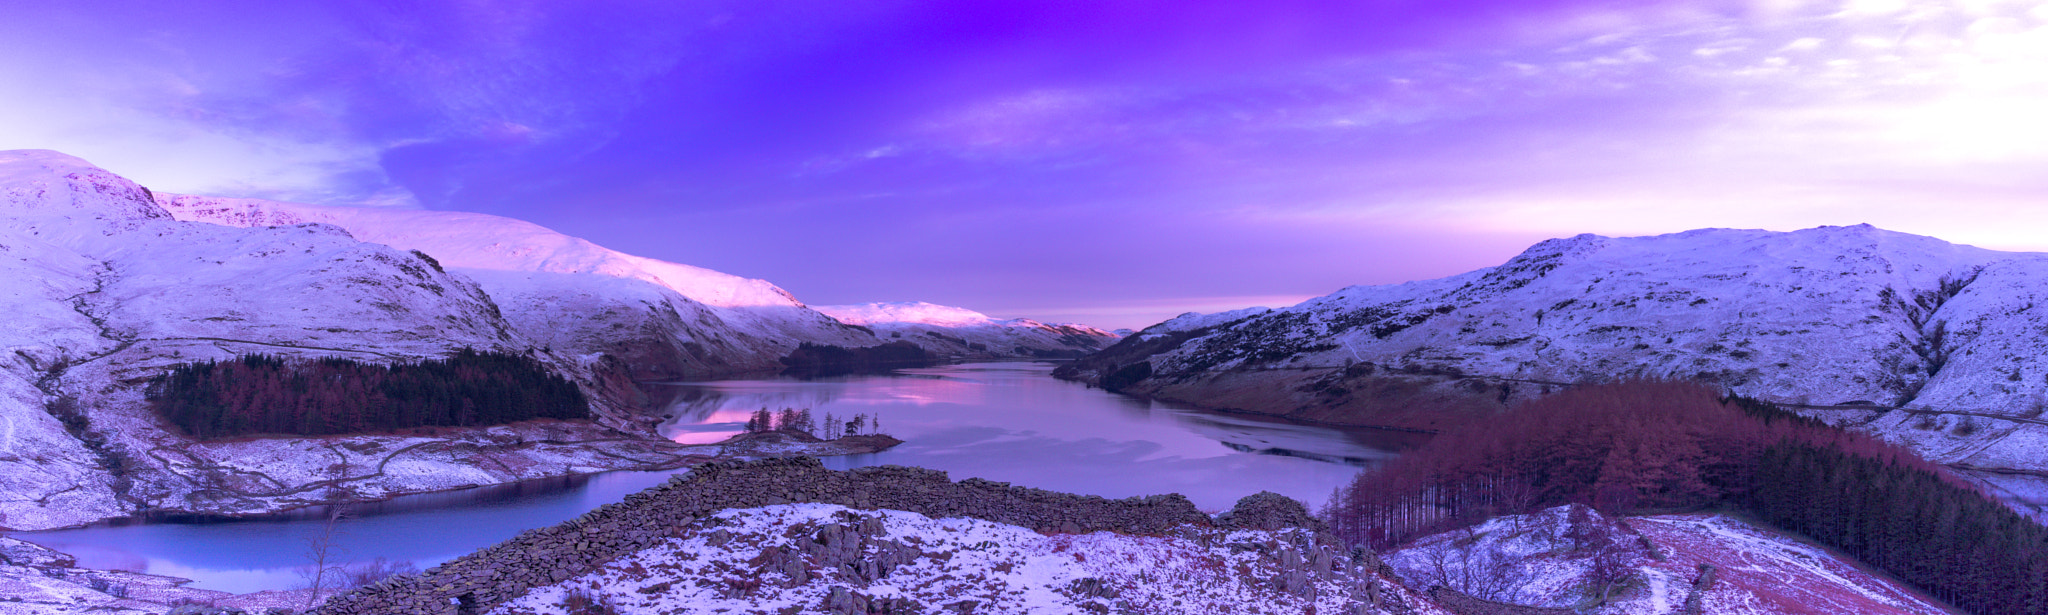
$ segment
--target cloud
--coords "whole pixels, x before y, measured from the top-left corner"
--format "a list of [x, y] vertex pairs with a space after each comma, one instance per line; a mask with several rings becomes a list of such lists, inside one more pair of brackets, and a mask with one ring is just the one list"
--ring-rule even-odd
[[410, 195], [383, 182], [375, 148], [338, 139], [320, 139], [316, 136], [257, 132], [209, 121], [158, 112], [150, 106], [119, 104], [100, 95], [17, 73], [0, 73], [0, 143], [9, 148], [51, 149], [67, 152], [124, 175], [154, 189], [174, 192], [275, 198], [285, 200], [399, 206], [413, 205]]
[[101, 0], [91, 15], [38, 4], [0, 28], [0, 93], [0, 135], [10, 146], [64, 149], [164, 189], [330, 202], [395, 202], [514, 215], [647, 255], [760, 275], [826, 304], [921, 297], [1016, 316], [1137, 312], [1238, 294], [1291, 297], [1490, 264], [1542, 235], [1663, 233], [1698, 226], [1792, 227], [1862, 222], [2007, 247], [2026, 240], [2002, 225], [1970, 225], [1977, 216], [2030, 216], [2016, 207], [2048, 192], [2037, 171], [2048, 163], [2048, 40], [2048, 4], [2015, 2], [1682, 1], [1645, 4], [1594, 0], [1347, 3], [1295, 0], [1256, 4], [1079, 3], [1027, 0], [936, 11], [914, 2], [484, 2], [267, 4], [250, 10], [211, 0], [171, 4]]

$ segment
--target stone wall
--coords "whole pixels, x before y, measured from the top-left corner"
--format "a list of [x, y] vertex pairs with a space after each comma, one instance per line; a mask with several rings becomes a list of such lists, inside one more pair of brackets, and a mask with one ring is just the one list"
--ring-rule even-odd
[[1444, 586], [1435, 586], [1428, 591], [1428, 595], [1441, 607], [1458, 615], [1575, 615], [1575, 611], [1564, 608], [1538, 607], [1517, 605], [1481, 599]]
[[970, 517], [1048, 532], [1079, 533], [1105, 530], [1131, 534], [1161, 534], [1183, 524], [1271, 529], [1287, 526], [1310, 526], [1316, 522], [1298, 502], [1268, 493], [1246, 498], [1232, 511], [1213, 520], [1178, 494], [1114, 500], [1019, 487], [978, 478], [952, 483], [944, 472], [900, 466], [878, 466], [845, 471], [828, 470], [817, 459], [803, 457], [745, 462], [716, 462], [699, 466], [664, 483], [556, 526], [536, 529], [416, 575], [389, 579], [332, 599], [310, 613], [322, 615], [456, 615], [481, 612], [536, 587], [579, 576], [619, 556], [648, 548], [698, 519], [728, 508], [745, 508], [794, 503], [828, 503], [863, 509], [894, 509], [938, 517]]

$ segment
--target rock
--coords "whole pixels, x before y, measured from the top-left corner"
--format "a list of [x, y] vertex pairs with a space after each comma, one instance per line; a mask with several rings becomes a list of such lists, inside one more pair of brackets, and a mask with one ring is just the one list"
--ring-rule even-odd
[[1306, 528], [1320, 532], [1326, 529], [1322, 521], [1315, 518], [1301, 502], [1270, 491], [1265, 491], [1239, 499], [1232, 510], [1218, 516], [1217, 523], [1226, 527], [1272, 531], [1290, 528]]
[[844, 586], [834, 586], [824, 601], [822, 608], [828, 613], [835, 615], [867, 615], [869, 606], [866, 598]]

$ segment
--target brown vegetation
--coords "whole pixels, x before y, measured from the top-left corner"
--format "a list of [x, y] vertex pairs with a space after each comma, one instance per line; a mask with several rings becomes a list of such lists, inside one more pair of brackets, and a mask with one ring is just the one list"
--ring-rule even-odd
[[1587, 504], [1613, 514], [1730, 505], [1833, 546], [1977, 613], [2048, 613], [2048, 531], [2011, 511], [1958, 478], [1902, 448], [1794, 415], [1759, 401], [1723, 396], [1708, 386], [1682, 382], [1630, 381], [1576, 388], [1525, 403], [1503, 416], [1447, 433], [1412, 454], [1361, 475], [1354, 484], [1334, 494], [1326, 514], [1337, 534], [1351, 543], [1383, 548], [1505, 514], [1520, 514], [1562, 504]]
[[250, 434], [328, 435], [434, 426], [473, 426], [502, 424], [537, 418], [580, 419], [589, 417], [588, 402], [579, 388], [529, 357], [464, 349], [448, 359], [381, 365], [365, 364], [346, 359], [289, 360], [254, 354], [236, 360], [185, 364], [151, 380], [145, 394], [157, 414], [195, 438], [205, 439]]

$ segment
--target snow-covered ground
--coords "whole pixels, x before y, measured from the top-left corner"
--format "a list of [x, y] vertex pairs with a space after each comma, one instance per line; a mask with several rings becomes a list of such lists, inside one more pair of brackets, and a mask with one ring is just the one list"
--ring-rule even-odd
[[[534, 590], [489, 612], [498, 615], [533, 615], [564, 612], [565, 604], [607, 603], [619, 615], [722, 613], [951, 612], [986, 614], [1180, 613], [1197, 614], [1256, 613], [1270, 614], [1345, 613], [1363, 588], [1342, 562], [1329, 566], [1329, 574], [1316, 574], [1309, 539], [1299, 531], [1231, 531], [1190, 527], [1166, 536], [1133, 536], [1110, 533], [1044, 535], [1024, 528], [967, 518], [933, 518], [901, 511], [852, 509], [823, 503], [730, 510], [699, 521], [665, 542], [611, 562], [598, 571]], [[1419, 614], [1446, 613], [1367, 571], [1388, 601], [1399, 600]]]
[[906, 340], [942, 356], [972, 358], [1070, 358], [1099, 350], [1115, 342], [1122, 336], [1081, 324], [1048, 324], [1026, 319], [997, 319], [968, 309], [917, 302], [892, 302], [834, 306], [815, 306], [816, 310], [848, 324], [868, 327], [883, 341]]
[[[116, 570], [79, 569], [68, 555], [25, 541], [0, 536], [0, 615], [161, 615], [185, 603], [225, 609], [239, 609], [247, 613], [264, 613], [272, 609], [301, 610], [316, 602], [311, 589], [275, 590], [239, 594], [186, 587], [187, 579]], [[344, 590], [339, 587], [318, 592], [322, 599]], [[344, 571], [329, 573], [339, 578]]]
[[[77, 569], [70, 557], [34, 544], [0, 536], [0, 598], [0, 615], [68, 615], [79, 614], [140, 615], [165, 613], [168, 604], [181, 601], [196, 602], [229, 601], [233, 596], [223, 592], [186, 588], [182, 579], [119, 571]], [[240, 604], [247, 611], [267, 597], [276, 600], [274, 606], [285, 606], [286, 597], [272, 596], [251, 596]], [[301, 596], [295, 606], [305, 606]]]
[[1270, 307], [1256, 306], [1242, 309], [1211, 313], [1188, 312], [1146, 328], [1141, 332], [1149, 336], [1161, 335], [1172, 332], [1191, 331], [1217, 326], [1244, 319], [1264, 315], [1273, 311]]
[[[1496, 518], [1473, 528], [1426, 537], [1384, 558], [1405, 579], [1417, 586], [1441, 584], [1484, 598], [1521, 605], [1572, 608], [1599, 615], [1651, 615], [1677, 612], [1685, 604], [1704, 563], [1716, 567], [1714, 582], [1699, 596], [1703, 613], [1734, 615], [1929, 614], [1951, 615], [1959, 613], [1827, 549], [1723, 515], [1687, 514], [1608, 519], [1581, 507], [1583, 516], [1575, 520], [1568, 506], [1532, 514]], [[1626, 578], [1613, 586], [1607, 603], [1593, 607], [1606, 584], [1595, 582], [1594, 562], [1603, 550], [1618, 564]], [[1604, 547], [1590, 546], [1585, 529], [1605, 531], [1613, 539]]]

